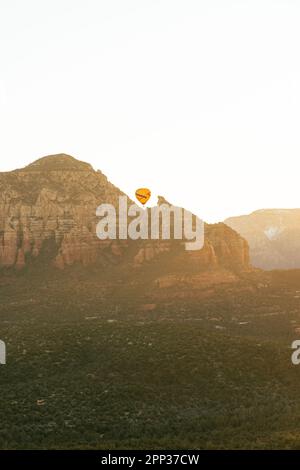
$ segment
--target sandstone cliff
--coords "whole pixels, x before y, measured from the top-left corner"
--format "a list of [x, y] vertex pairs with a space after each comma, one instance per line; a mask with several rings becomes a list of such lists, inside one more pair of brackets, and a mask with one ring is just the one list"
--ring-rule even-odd
[[50, 263], [61, 270], [76, 263], [86, 266], [97, 263], [108, 264], [128, 263], [134, 268], [158, 259], [166, 253], [172, 253], [179, 263], [199, 269], [224, 267], [230, 269], [244, 270], [249, 268], [248, 247], [244, 239], [224, 224], [206, 225], [205, 230], [206, 235], [204, 248], [197, 252], [185, 252], [180, 241], [141, 241], [111, 240], [101, 241], [96, 236], [96, 208], [102, 203], [118, 204], [118, 197], [125, 194], [107, 180], [101, 171], [95, 171], [90, 165], [64, 154], [41, 158], [25, 168], [5, 173], [0, 173], [0, 268], [8, 268], [21, 269], [39, 259], [46, 264]]

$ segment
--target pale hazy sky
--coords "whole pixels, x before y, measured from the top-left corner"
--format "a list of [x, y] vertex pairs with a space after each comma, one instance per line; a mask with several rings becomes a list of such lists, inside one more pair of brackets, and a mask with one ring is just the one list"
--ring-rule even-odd
[[136, 187], [146, 185], [172, 202], [194, 211], [208, 221], [222, 220], [226, 217], [269, 207], [300, 207], [300, 22], [300, 0], [23, 0], [0, 0], [0, 172], [21, 167], [44, 155], [64, 152], [89, 162], [97, 169], [101, 169], [111, 181], [131, 195]]

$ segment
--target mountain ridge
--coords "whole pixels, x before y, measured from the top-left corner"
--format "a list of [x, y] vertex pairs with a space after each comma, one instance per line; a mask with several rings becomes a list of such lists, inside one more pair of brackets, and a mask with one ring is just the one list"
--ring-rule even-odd
[[[10, 172], [0, 173], [0, 268], [14, 268], [21, 270], [40, 257], [46, 246], [52, 245], [52, 256], [48, 260], [50, 264], [60, 269], [77, 264], [88, 266], [97, 263], [104, 266], [121, 263], [125, 259], [131, 269], [159, 259], [162, 260], [166, 253], [172, 252], [175, 258], [179, 260], [186, 269], [222, 269], [244, 270], [249, 269], [248, 247], [245, 240], [224, 224], [205, 225], [205, 243], [203, 249], [196, 252], [184, 252], [182, 241], [172, 240], [99, 240], [96, 236], [96, 227], [98, 220], [96, 216], [96, 208], [102, 203], [109, 203], [118, 206], [119, 195], [125, 196], [130, 200], [120, 189], [113, 185], [101, 171], [95, 171], [89, 163], [82, 162], [67, 154], [58, 154], [41, 158], [21, 169]], [[166, 200], [161, 195], [160, 204]], [[131, 252], [131, 259], [124, 255]]]
[[237, 231], [241, 236], [247, 240], [250, 248], [250, 258], [251, 262], [255, 267], [268, 270], [275, 269], [295, 269], [300, 268], [300, 209], [296, 208], [292, 209], [262, 209], [245, 215], [228, 218], [224, 222], [233, 229]]
[[70, 155], [64, 153], [49, 155], [42, 157], [36, 160], [22, 169], [24, 171], [29, 171], [33, 170], [42, 171], [71, 170], [76, 171], [94, 171], [93, 167], [89, 163], [81, 161]]

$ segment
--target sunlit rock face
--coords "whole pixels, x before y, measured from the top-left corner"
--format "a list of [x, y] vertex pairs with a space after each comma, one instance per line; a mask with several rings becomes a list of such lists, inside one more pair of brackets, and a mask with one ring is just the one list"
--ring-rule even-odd
[[[96, 226], [99, 220], [96, 215], [96, 208], [103, 203], [109, 203], [118, 208], [119, 198], [125, 194], [106, 179], [101, 171], [95, 171], [89, 164], [77, 160], [69, 155], [60, 154], [41, 158], [23, 169], [0, 174], [0, 268], [13, 268], [20, 271], [36, 260], [60, 269], [75, 265], [89, 266], [98, 263], [105, 265], [127, 264], [134, 269], [161, 259], [168, 253], [185, 266], [196, 269], [223, 267], [242, 270], [249, 268], [248, 246], [244, 239], [224, 224], [205, 225], [205, 241], [203, 249], [195, 252], [185, 252], [183, 242], [175, 240], [99, 240], [96, 235]], [[133, 203], [127, 198], [128, 204]]]

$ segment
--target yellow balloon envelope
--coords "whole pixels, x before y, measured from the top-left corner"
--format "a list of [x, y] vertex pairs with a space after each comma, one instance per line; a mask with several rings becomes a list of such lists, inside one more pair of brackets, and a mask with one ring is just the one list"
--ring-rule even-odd
[[141, 204], [145, 205], [150, 198], [151, 196], [151, 191], [147, 188], [138, 188], [135, 193], [136, 197]]

